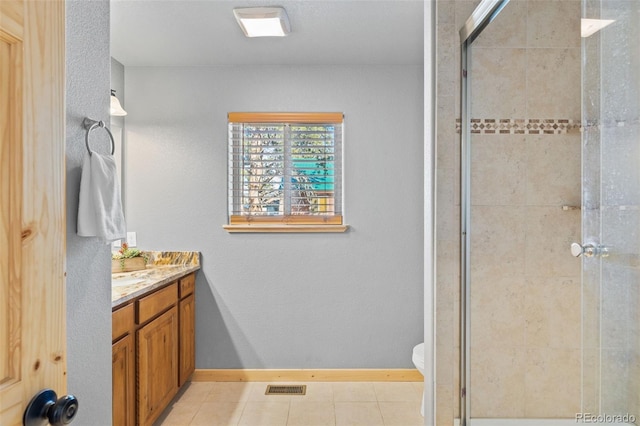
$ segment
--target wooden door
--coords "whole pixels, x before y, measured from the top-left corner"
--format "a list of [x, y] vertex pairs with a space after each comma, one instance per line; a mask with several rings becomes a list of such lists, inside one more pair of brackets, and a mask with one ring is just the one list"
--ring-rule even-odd
[[36, 392], [44, 388], [51, 388], [60, 395], [66, 393], [65, 274], [65, 171], [64, 160], [65, 138], [65, 78], [64, 1], [0, 0], [0, 424], [10, 426], [22, 424], [22, 417], [26, 406]]

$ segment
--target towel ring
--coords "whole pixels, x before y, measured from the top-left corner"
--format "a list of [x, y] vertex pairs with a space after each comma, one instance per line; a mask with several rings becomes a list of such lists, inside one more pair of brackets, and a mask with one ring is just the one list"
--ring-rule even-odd
[[83, 126], [87, 131], [85, 138], [86, 147], [88, 151], [89, 155], [93, 155], [89, 145], [89, 135], [91, 131], [97, 128], [104, 128], [108, 134], [111, 142], [111, 155], [115, 154], [115, 142], [113, 136], [111, 132], [105, 124], [104, 121], [97, 121], [86, 117], [83, 121]]

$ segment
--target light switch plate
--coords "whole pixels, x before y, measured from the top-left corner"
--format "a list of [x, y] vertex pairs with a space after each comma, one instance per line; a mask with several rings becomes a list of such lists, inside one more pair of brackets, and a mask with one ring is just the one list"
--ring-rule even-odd
[[137, 245], [137, 237], [136, 232], [127, 232], [127, 243], [129, 247], [136, 247]]

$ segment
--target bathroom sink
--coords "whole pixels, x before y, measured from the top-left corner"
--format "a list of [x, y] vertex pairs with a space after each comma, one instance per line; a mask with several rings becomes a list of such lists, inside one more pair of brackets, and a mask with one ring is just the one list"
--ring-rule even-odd
[[112, 279], [112, 287], [116, 287], [125, 286], [136, 284], [146, 280], [143, 278], [135, 278], [127, 277], [125, 278]]

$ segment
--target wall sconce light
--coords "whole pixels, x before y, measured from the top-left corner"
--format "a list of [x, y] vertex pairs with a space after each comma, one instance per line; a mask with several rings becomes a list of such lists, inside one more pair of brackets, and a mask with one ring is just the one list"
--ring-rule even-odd
[[126, 116], [127, 112], [123, 109], [118, 99], [115, 95], [115, 90], [111, 88], [110, 111], [110, 115], [113, 116]]
[[284, 8], [278, 7], [257, 7], [253, 8], [237, 8], [233, 10], [234, 15], [239, 25], [244, 33], [247, 37], [282, 37], [287, 35], [290, 31], [290, 25], [287, 13]]

